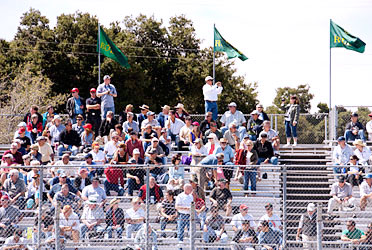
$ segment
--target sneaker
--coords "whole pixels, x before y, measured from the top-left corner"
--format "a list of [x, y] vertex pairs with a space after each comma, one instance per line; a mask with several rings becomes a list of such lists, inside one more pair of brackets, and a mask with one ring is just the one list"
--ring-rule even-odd
[[166, 238], [166, 233], [162, 233], [160, 237], [162, 238]]
[[296, 147], [297, 146], [297, 142], [296, 141], [293, 145], [293, 147]]
[[290, 145], [292, 144], [288, 143], [282, 147], [286, 148], [292, 146]]

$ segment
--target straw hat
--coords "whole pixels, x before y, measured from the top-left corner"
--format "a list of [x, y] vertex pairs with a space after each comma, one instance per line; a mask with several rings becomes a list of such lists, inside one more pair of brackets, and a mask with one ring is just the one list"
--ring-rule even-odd
[[364, 147], [365, 146], [366, 146], [362, 140], [360, 139], [358, 139], [354, 141], [353, 144], [355, 146], [359, 145]]

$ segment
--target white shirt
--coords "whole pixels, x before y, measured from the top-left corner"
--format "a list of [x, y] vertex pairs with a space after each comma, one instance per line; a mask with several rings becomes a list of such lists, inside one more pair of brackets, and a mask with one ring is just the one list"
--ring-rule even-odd
[[220, 121], [225, 124], [226, 127], [233, 122], [238, 126], [242, 126], [243, 123], [246, 123], [246, 120], [242, 112], [237, 110], [236, 110], [234, 114], [232, 114], [230, 110], [228, 111], [226, 111], [221, 118], [221, 120]]
[[81, 218], [82, 222], [84, 220], [91, 224], [101, 219], [105, 220], [105, 216], [102, 208], [100, 208], [99, 209], [98, 204], [95, 209], [90, 209], [88, 205], [86, 207], [85, 205]]
[[116, 143], [114, 141], [110, 141], [106, 143], [104, 149], [105, 152], [107, 152], [107, 155], [113, 155], [117, 149]]
[[[63, 170], [65, 174], [69, 177], [75, 177], [77, 174], [78, 169], [73, 167], [63, 167], [59, 168], [56, 169], [60, 169]], [[71, 166], [73, 165], [70, 161], [66, 164], [64, 164], [62, 160], [57, 161], [54, 165], [55, 166]]]
[[270, 217], [266, 214], [262, 216], [259, 221], [260, 225], [264, 220], [265, 222], [265, 220], [269, 222], [269, 226], [274, 228], [279, 229], [280, 226], [282, 225], [280, 217], [274, 214]]
[[361, 197], [365, 195], [367, 195], [371, 193], [372, 193], [372, 186], [370, 187], [366, 181], [363, 181], [361, 185], [360, 186], [360, 195]]
[[[59, 223], [60, 227], [72, 227], [73, 230], [79, 230], [80, 221], [78, 215], [76, 213], [72, 212], [70, 216], [68, 217], [68, 221], [62, 212], [61, 214], [60, 212], [60, 221]], [[75, 226], [74, 224], [75, 222]]]
[[260, 135], [264, 132], [268, 133], [267, 134], [267, 140], [270, 142], [272, 142], [272, 138], [276, 137], [277, 136], [278, 136], [277, 132], [275, 130], [271, 129], [267, 130], [269, 131], [261, 131], [259, 135], [260, 138], [262, 136]]
[[[193, 201], [193, 195], [191, 194], [187, 195], [183, 192], [177, 196], [175, 202], [175, 206], [179, 206], [189, 208], [191, 208], [191, 204]], [[179, 213], [186, 214], [190, 214], [190, 210], [188, 209], [177, 209]]]
[[371, 134], [372, 132], [372, 120], [368, 121], [370, 122], [367, 122], [366, 126], [366, 130], [368, 134]]
[[141, 125], [141, 129], [147, 128], [146, 127], [149, 123], [152, 127], [153, 129], [155, 126], [159, 126], [159, 122], [155, 119], [154, 118], [151, 122], [147, 119], [146, 119], [142, 121]]
[[220, 95], [224, 87], [218, 87], [217, 84], [213, 85], [210, 85], [206, 83], [203, 87], [203, 90], [204, 100], [213, 101], [217, 101], [219, 93]]
[[334, 149], [332, 158], [333, 162], [338, 164], [345, 165], [349, 162], [350, 157], [354, 154], [352, 148], [347, 144], [346, 143], [344, 149], [343, 147], [342, 149], [340, 145], [337, 145]]
[[88, 153], [92, 154], [93, 158], [94, 163], [95, 162], [99, 161], [100, 162], [104, 162], [105, 160], [105, 155], [103, 151], [101, 150], [98, 151], [98, 153], [95, 153], [93, 150]]
[[371, 151], [366, 145], [365, 147], [364, 145], [362, 153], [361, 151], [360, 153], [360, 150], [356, 148], [354, 151], [354, 153], [359, 159], [358, 163], [359, 162], [362, 165], [368, 165], [368, 161], [371, 155]]
[[[6, 239], [4, 244], [3, 247], [15, 246], [13, 245], [18, 244], [16, 245], [21, 244], [22, 244], [27, 248], [25, 249], [30, 249], [27, 245], [28, 241], [25, 238], [21, 237], [20, 237], [18, 242], [15, 242], [14, 237], [15, 236], [12, 236]], [[3, 249], [2, 247], [1, 249]]]
[[179, 134], [180, 139], [181, 139], [188, 142], [189, 138], [189, 135], [192, 130], [192, 126], [188, 127], [186, 125], [182, 127]]
[[254, 219], [250, 214], [246, 214], [244, 217], [241, 213], [234, 215], [231, 222], [231, 225], [234, 226], [239, 229], [242, 229], [242, 222], [245, 220], [249, 220], [250, 222], [250, 227], [252, 228], [256, 227], [256, 225], [254, 221]]
[[138, 210], [136, 211], [132, 208], [129, 209], [127, 209], [125, 215], [125, 219], [130, 219], [135, 220], [143, 218], [145, 218], [145, 212], [143, 208], [136, 209]]
[[199, 150], [197, 147], [198, 146], [193, 145], [191, 148], [191, 154], [193, 155], [197, 153], [200, 153], [202, 155], [206, 155], [204, 156], [208, 155], [207, 149], [203, 146], [201, 146]]
[[181, 120], [177, 118], [175, 118], [175, 122], [171, 122], [173, 121], [170, 119], [167, 120], [165, 126], [167, 128], [168, 128], [168, 124], [170, 124], [170, 126], [169, 130], [172, 134], [177, 135], [179, 134], [182, 127], [185, 126], [185, 123]]

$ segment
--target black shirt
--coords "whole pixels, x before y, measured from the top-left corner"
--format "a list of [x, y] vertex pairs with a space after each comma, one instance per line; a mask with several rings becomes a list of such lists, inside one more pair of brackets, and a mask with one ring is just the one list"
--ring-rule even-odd
[[143, 184], [144, 186], [144, 179], [146, 175], [146, 171], [143, 168], [139, 167], [134, 168], [136, 169], [132, 169], [130, 168], [126, 170], [126, 174], [131, 174], [129, 175], [137, 176], [139, 178], [141, 187]]
[[272, 144], [268, 141], [266, 140], [264, 144], [262, 144], [260, 139], [259, 139], [255, 142], [254, 146], [254, 150], [256, 150], [259, 158], [263, 158], [267, 159], [272, 157], [274, 156], [273, 147], [272, 149]]
[[232, 195], [228, 188], [221, 189], [218, 187], [217, 187], [212, 190], [210, 197], [217, 201], [219, 205], [226, 204], [229, 199], [232, 199]]
[[[87, 119], [99, 118], [101, 114], [101, 110], [99, 109], [95, 110], [90, 110], [86, 112], [87, 116]], [[101, 104], [101, 99], [97, 97], [95, 98], [88, 98], [86, 101], [86, 105], [92, 105]]]
[[176, 212], [175, 203], [175, 202], [174, 198], [172, 202], [171, 202], [167, 200], [164, 200], [162, 203], [162, 208], [164, 209], [164, 213], [167, 215], [172, 215], [176, 214], [177, 210]]
[[31, 146], [31, 142], [30, 138], [26, 136], [25, 137], [21, 137], [19, 136], [15, 139], [19, 139], [23, 142], [21, 142], [21, 147], [27, 150], [27, 146]]
[[153, 130], [152, 129], [150, 133], [147, 133], [146, 130], [143, 134], [143, 138], [146, 139], [151, 139], [155, 137], [157, 138], [158, 137], [156, 132]]
[[80, 137], [76, 131], [71, 129], [68, 133], [66, 129], [64, 129], [60, 134], [59, 138], [59, 142], [60, 142], [67, 145], [80, 146], [81, 141]]

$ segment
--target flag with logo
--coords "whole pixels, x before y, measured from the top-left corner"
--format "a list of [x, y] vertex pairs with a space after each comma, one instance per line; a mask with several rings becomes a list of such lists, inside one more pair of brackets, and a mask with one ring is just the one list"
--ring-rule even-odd
[[130, 66], [128, 62], [128, 59], [113, 42], [112, 42], [104, 31], [102, 27], [100, 26], [99, 38], [97, 42], [97, 51], [105, 56], [110, 58], [114, 60], [120, 64], [122, 66], [128, 69]]
[[365, 43], [360, 39], [359, 38], [352, 35], [339, 26], [331, 20], [330, 21], [330, 46], [331, 48], [338, 47], [343, 47], [350, 50], [356, 51], [360, 53], [363, 53], [365, 49]]
[[229, 59], [237, 57], [243, 61], [247, 60], [248, 58], [241, 52], [224, 39], [216, 28], [214, 26], [214, 50], [217, 51], [224, 52], [227, 54], [228, 58]]

